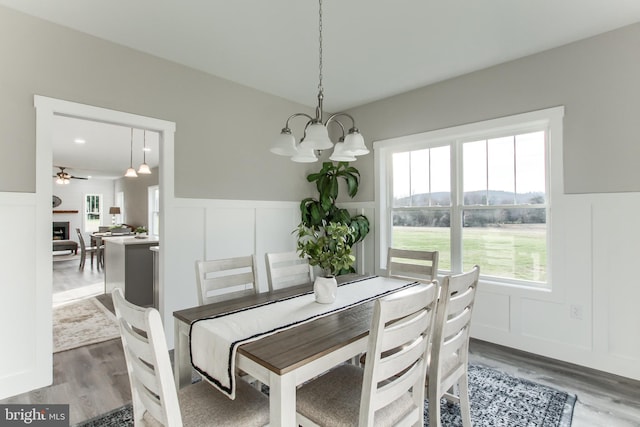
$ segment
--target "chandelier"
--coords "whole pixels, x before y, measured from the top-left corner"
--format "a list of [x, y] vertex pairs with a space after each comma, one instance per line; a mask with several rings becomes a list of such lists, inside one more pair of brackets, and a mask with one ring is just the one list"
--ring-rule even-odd
[[[322, 69], [323, 65], [322, 56], [323, 51], [322, 24], [322, 0], [319, 0], [319, 78], [316, 113], [314, 118], [305, 113], [295, 113], [288, 118], [284, 127], [270, 149], [273, 154], [291, 157], [293, 162], [308, 163], [318, 161], [317, 153], [321, 151], [334, 148], [329, 160], [347, 162], [356, 160], [356, 156], [364, 155], [369, 153], [363, 137], [355, 126], [355, 121], [351, 115], [341, 112], [330, 115], [323, 123], [323, 100]], [[288, 123], [295, 117], [304, 117], [308, 119], [304, 129], [304, 135], [297, 144]], [[329, 139], [328, 126], [332, 123], [338, 124], [341, 134], [339, 140], [335, 144]], [[345, 135], [345, 126], [337, 117], [346, 117], [352, 122]]]

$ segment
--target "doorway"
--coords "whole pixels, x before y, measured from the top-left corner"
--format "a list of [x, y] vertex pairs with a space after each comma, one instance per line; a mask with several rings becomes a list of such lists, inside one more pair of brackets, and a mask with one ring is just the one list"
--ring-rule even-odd
[[[37, 245], [42, 248], [35, 251], [36, 279], [32, 284], [35, 301], [27, 307], [20, 308], [29, 312], [22, 315], [36, 319], [34, 340], [40, 344], [31, 370], [38, 376], [38, 381], [32, 381], [24, 391], [50, 384], [52, 380], [52, 347], [51, 343], [52, 315], [51, 303], [52, 287], [51, 230], [53, 216], [51, 208], [52, 192], [51, 170], [53, 155], [52, 137], [55, 116], [70, 117], [156, 132], [159, 134], [160, 165], [159, 169], [160, 217], [160, 246], [165, 232], [166, 223], [161, 212], [173, 202], [174, 177], [173, 168], [174, 159], [173, 155], [175, 124], [167, 121], [71, 102], [36, 95], [34, 99], [36, 111], [36, 217]], [[160, 311], [163, 312], [163, 268], [159, 273], [159, 285]], [[164, 258], [162, 248], [159, 253], [161, 264]]]

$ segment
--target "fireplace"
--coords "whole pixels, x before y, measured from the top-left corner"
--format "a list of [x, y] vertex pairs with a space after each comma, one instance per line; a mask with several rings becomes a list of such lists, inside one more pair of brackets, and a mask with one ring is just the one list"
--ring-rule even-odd
[[52, 240], [69, 240], [69, 222], [53, 222], [53, 229]]

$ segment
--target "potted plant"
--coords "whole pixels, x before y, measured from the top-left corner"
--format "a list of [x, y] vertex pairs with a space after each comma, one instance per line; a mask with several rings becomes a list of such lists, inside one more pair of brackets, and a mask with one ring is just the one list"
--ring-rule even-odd
[[144, 226], [140, 226], [136, 228], [135, 231], [136, 236], [143, 237], [145, 237], [147, 234], [148, 230]]
[[315, 182], [319, 194], [318, 198], [306, 198], [300, 203], [301, 221], [296, 231], [298, 240], [297, 245], [298, 252], [301, 257], [308, 257], [310, 264], [321, 268], [326, 276], [335, 284], [335, 276], [356, 271], [353, 267], [356, 258], [351, 254], [353, 245], [363, 240], [369, 231], [369, 222], [365, 215], [357, 215], [353, 216], [345, 209], [337, 207], [336, 203], [339, 192], [339, 180], [343, 179], [347, 186], [348, 195], [352, 198], [357, 194], [360, 176], [358, 170], [345, 162], [335, 164], [326, 161], [318, 173], [313, 173], [307, 176], [308, 182]]

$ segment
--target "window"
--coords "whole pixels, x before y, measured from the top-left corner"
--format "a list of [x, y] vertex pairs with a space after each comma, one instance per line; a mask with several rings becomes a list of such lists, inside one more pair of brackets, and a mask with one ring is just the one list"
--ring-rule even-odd
[[544, 115], [554, 116], [555, 109], [532, 113], [376, 143], [380, 188], [379, 192], [381, 267], [386, 259], [386, 246], [408, 249], [438, 250], [440, 254], [439, 268], [443, 272], [468, 271], [477, 263], [485, 280], [537, 286], [547, 286], [550, 275], [549, 255], [550, 239], [550, 193], [548, 147], [552, 135], [562, 135], [551, 131], [552, 120]]
[[159, 214], [160, 216], [159, 186], [149, 186], [148, 189], [148, 216], [149, 214], [148, 223], [149, 224], [148, 231], [149, 236], [159, 236]]
[[102, 195], [98, 194], [85, 194], [84, 213], [84, 231], [88, 233], [94, 232], [98, 231], [101, 224], [102, 199]]

